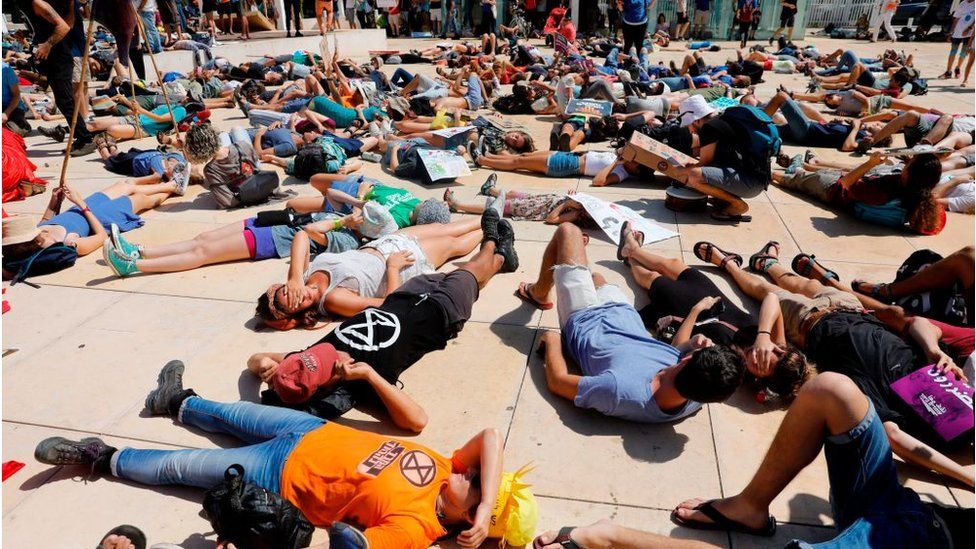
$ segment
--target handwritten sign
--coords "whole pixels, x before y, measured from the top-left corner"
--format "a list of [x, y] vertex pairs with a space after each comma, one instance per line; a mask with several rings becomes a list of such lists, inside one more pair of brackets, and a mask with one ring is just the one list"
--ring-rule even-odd
[[421, 160], [430, 177], [431, 181], [434, 182], [444, 179], [454, 179], [462, 176], [471, 175], [470, 169], [466, 161], [454, 151], [423, 149], [417, 151]]
[[932, 427], [944, 440], [949, 441], [974, 428], [974, 412], [973, 405], [974, 389], [965, 383], [936, 369], [931, 365], [922, 368], [894, 382], [891, 386], [892, 390], [922, 419]]
[[590, 216], [613, 242], [619, 244], [620, 228], [627, 221], [631, 222], [633, 229], [644, 233], [644, 243], [647, 244], [675, 237], [679, 234], [664, 228], [643, 217], [636, 211], [626, 206], [606, 201], [584, 193], [577, 193], [570, 196], [570, 199], [581, 204]]

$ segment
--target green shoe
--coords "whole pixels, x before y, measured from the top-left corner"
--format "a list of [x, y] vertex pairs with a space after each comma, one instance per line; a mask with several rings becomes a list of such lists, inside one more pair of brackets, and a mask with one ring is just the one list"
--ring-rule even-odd
[[118, 277], [128, 277], [139, 272], [134, 259], [122, 256], [113, 244], [111, 238], [107, 238], [103, 245], [103, 257], [106, 263]]
[[142, 257], [140, 247], [131, 243], [124, 239], [117, 225], [113, 223], [110, 227], [112, 244], [119, 254], [132, 259], [141, 259]]

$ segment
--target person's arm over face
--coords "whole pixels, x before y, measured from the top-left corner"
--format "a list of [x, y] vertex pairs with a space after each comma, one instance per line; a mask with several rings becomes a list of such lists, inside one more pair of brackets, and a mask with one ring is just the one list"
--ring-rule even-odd
[[497, 428], [487, 428], [471, 439], [454, 454], [454, 460], [468, 468], [474, 467], [478, 469], [481, 481], [481, 500], [473, 518], [473, 527], [458, 534], [457, 543], [465, 548], [478, 547], [487, 537], [491, 514], [496, 501], [501, 480], [503, 461], [503, 437]]

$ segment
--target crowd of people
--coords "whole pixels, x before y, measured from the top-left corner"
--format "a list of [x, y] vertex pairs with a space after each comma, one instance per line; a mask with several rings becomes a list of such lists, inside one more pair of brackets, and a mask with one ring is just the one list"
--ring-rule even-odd
[[[427, 412], [398, 382], [402, 373], [460, 336], [484, 287], [521, 266], [513, 220], [539, 221], [556, 227], [539, 264], [512, 290], [529, 308], [556, 309], [559, 329], [539, 337], [547, 390], [579, 407], [637, 423], [674, 423], [746, 389], [789, 408], [765, 458], [741, 493], [720, 499], [692, 499], [676, 505], [670, 519], [680, 527], [770, 536], [777, 530], [769, 504], [822, 450], [826, 455], [837, 536], [827, 547], [972, 547], [974, 511], [929, 504], [899, 480], [894, 457], [971, 490], [976, 484], [973, 467], [958, 456], [973, 451], [972, 398], [968, 399], [970, 428], [948, 440], [893, 389], [896, 382], [922, 369], [943, 382], [972, 388], [975, 253], [971, 244], [947, 256], [918, 252], [906, 260], [895, 281], [841, 281], [837, 273], [808, 252], [782, 259], [780, 242], [771, 241], [747, 258], [725, 247], [728, 233], [751, 221], [749, 204], [772, 185], [897, 234], [938, 235], [952, 215], [973, 214], [976, 116], [922, 106], [913, 99], [928, 87], [912, 56], [890, 49], [875, 57], [844, 48], [826, 51], [792, 41], [797, 4], [782, 0], [780, 25], [766, 43], [753, 43], [761, 6], [757, 0], [736, 2], [738, 48], [689, 40], [681, 64], [654, 57], [675, 40], [707, 37], [710, 1], [680, 2], [676, 26], [653, 14], [654, 0], [621, 0], [610, 4], [621, 19], [609, 35], [578, 36], [566, 7], [524, 3], [528, 23], [494, 20], [494, 0], [482, 0], [481, 29], [469, 40], [460, 36], [472, 21], [455, 0], [406, 2], [381, 14], [369, 0], [317, 0], [318, 29], [374, 24], [379, 17], [399, 32], [432, 32], [453, 40], [352, 60], [336, 49], [230, 60], [213, 43], [218, 18], [239, 16], [245, 40], [247, 0], [202, 3], [202, 34], [184, 37], [187, 5], [174, 0], [119, 1], [134, 17], [125, 34], [100, 28], [96, 44], [85, 41], [85, 16], [98, 8], [67, 0], [21, 0], [30, 30], [4, 36], [3, 132], [65, 143], [72, 156], [98, 155], [106, 171], [126, 178], [84, 198], [68, 183], [52, 188], [43, 218], [4, 217], [3, 278], [18, 283], [71, 267], [80, 256], [101, 252], [107, 273], [126, 278], [197, 269], [220, 263], [283, 259], [280, 282], [255, 290], [255, 317], [262, 330], [310, 329], [339, 321], [306, 349], [254, 353], [242, 367], [267, 386], [260, 402], [217, 403], [183, 385], [185, 363], [167, 362], [145, 400], [145, 411], [203, 431], [230, 435], [245, 444], [234, 448], [182, 450], [115, 448], [98, 438], [49, 438], [37, 443], [36, 460], [149, 485], [184, 485], [208, 489], [207, 502], [219, 499], [223, 483], [245, 483], [277, 506], [276, 521], [261, 523], [264, 546], [306, 547], [312, 527], [327, 529], [334, 547], [421, 548], [452, 535], [462, 547], [479, 547], [488, 537], [536, 547], [697, 547], [705, 544], [623, 528], [608, 521], [536, 535], [537, 503], [516, 472], [505, 472], [503, 434], [488, 426], [447, 455], [405, 439], [353, 429], [332, 421], [360, 405], [376, 404], [399, 430], [418, 434], [428, 426]], [[658, 141], [695, 160], [667, 172], [671, 185], [707, 199], [707, 214], [723, 228], [692, 250], [755, 303], [756, 314], [738, 307], [702, 270], [644, 247], [645, 235], [629, 222], [619, 227], [617, 258], [650, 301], [642, 310], [590, 263], [587, 252], [593, 220], [573, 193], [532, 193], [511, 184], [506, 171], [587, 180], [594, 186], [653, 185], [659, 165], [629, 155], [635, 133]], [[165, 212], [144, 220], [140, 214], [194, 190], [199, 185], [215, 210], [264, 205], [263, 210], [186, 240], [142, 245], [136, 228], [167, 221]], [[476, 196], [449, 186], [441, 199], [422, 199], [395, 181], [452, 182], [435, 174], [430, 159], [456, 161], [488, 174]], [[195, 52], [190, 70], [136, 79], [122, 61], [143, 46], [153, 53], [171, 47]], [[973, 0], [963, 0], [956, 12], [949, 68], [960, 51], [972, 63]], [[128, 525], [111, 531], [99, 544], [105, 549], [145, 547], [145, 536]], [[227, 511], [209, 517], [224, 541], [243, 542], [235, 527], [255, 516]], [[547, 148], [517, 121], [526, 115], [553, 119]], [[807, 89], [772, 88], [763, 78], [771, 72], [804, 76]], [[302, 2], [286, 0], [287, 33], [302, 34]], [[308, 182], [315, 193], [301, 196], [281, 183], [281, 173]], [[577, 98], [606, 105], [600, 117], [573, 111]], [[863, 155], [847, 163], [823, 157], [822, 148]], [[387, 177], [365, 176], [368, 163], [379, 163]], [[782, 143], [808, 149], [794, 157], [781, 151]]]

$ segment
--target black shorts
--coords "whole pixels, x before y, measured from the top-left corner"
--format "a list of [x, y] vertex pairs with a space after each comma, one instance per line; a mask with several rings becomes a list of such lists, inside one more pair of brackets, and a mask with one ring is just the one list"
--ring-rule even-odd
[[202, 9], [203, 13], [212, 13], [218, 11], [218, 5], [217, 0], [203, 0]]
[[857, 84], [862, 86], [873, 87], [876, 81], [876, 79], [873, 73], [866, 70], [858, 77]]
[[780, 27], [794, 27], [796, 12], [795, 10], [787, 9], [782, 9], [780, 16]]
[[687, 12], [681, 12], [677, 13], [677, 20], [676, 22], [678, 25], [685, 24], [689, 23], [689, 19], [686, 13]]
[[243, 16], [243, 6], [242, 2], [238, 0], [227, 2], [219, 4], [218, 8], [218, 12], [222, 15], [239, 15]]
[[470, 271], [459, 269], [448, 273], [435, 273], [413, 277], [401, 286], [391, 297], [400, 295], [417, 296], [423, 296], [439, 305], [443, 311], [445, 323], [448, 330], [448, 336], [445, 340], [453, 338], [462, 329], [465, 322], [470, 318], [473, 305], [477, 300], [480, 294], [479, 282]]
[[[640, 310], [640, 314], [646, 325], [651, 329], [661, 317], [672, 316], [684, 318], [697, 303], [705, 297], [724, 296], [723, 292], [704, 274], [699, 269], [687, 268], [674, 280], [662, 275], [656, 278], [648, 290], [649, 304]], [[725, 303], [725, 311], [717, 317], [729, 325], [741, 328], [754, 324], [756, 320], [729, 301]], [[702, 333], [718, 344], [729, 344], [735, 332], [720, 323], [703, 324], [695, 329], [693, 333]]]

